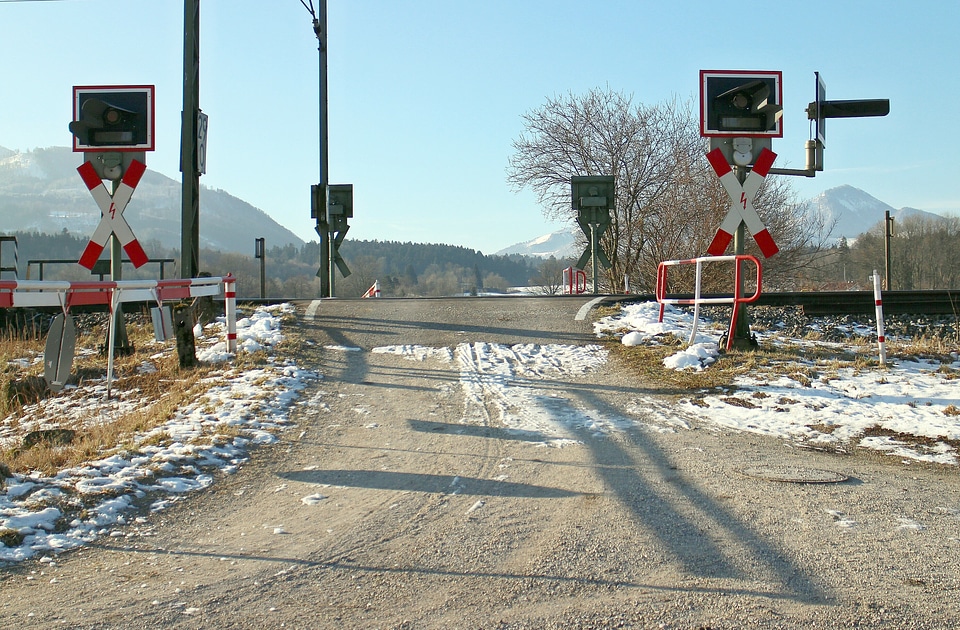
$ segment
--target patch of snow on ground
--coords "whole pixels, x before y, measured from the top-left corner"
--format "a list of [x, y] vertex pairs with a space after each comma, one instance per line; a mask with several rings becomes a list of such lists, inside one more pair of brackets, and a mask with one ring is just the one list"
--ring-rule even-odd
[[[960, 418], [957, 414], [957, 373], [960, 369], [957, 353], [951, 353], [952, 363], [946, 364], [931, 360], [889, 360], [885, 366], [847, 367], [835, 368], [829, 365], [797, 364], [796, 369], [743, 376], [733, 380], [733, 394], [693, 395], [679, 402], [677, 412], [688, 418], [734, 430], [753, 432], [816, 445], [856, 445], [908, 459], [954, 465], [958, 463], [957, 449], [949, 443], [960, 441]], [[667, 306], [663, 322], [659, 322], [659, 306], [655, 301], [624, 306], [619, 314], [603, 318], [594, 325], [598, 336], [620, 336], [638, 343], [656, 344], [665, 334], [687, 339], [693, 326], [692, 314]], [[715, 343], [698, 334], [696, 343], [664, 359], [664, 366], [674, 369], [704, 369], [718, 354]], [[853, 326], [869, 335], [870, 325]], [[909, 443], [895, 435], [920, 438]], [[811, 369], [815, 375], [812, 379], [807, 375]], [[698, 331], [706, 326], [701, 321]]]
[[[65, 469], [50, 477], [37, 473], [10, 477], [0, 493], [0, 533], [4, 533], [5, 544], [0, 544], [0, 561], [19, 561], [36, 555], [75, 548], [104, 536], [137, 536], [140, 528], [130, 522], [132, 510], [148, 500], [152, 511], [163, 509], [185, 493], [211, 485], [215, 471], [233, 473], [244, 460], [251, 445], [275, 442], [277, 432], [289, 424], [289, 411], [300, 392], [320, 375], [291, 364], [272, 363], [265, 367], [241, 371], [225, 368], [217, 384], [163, 425], [136, 437], [131, 448], [74, 468]], [[27, 417], [37, 415], [31, 426], [41, 428], [58, 418], [75, 417], [79, 408], [85, 422], [107, 422], [142, 405], [135, 392], [123, 393], [124, 399], [105, 399], [105, 385], [96, 384], [24, 409]], [[272, 348], [281, 340], [279, 315], [287, 307], [271, 307], [237, 323], [241, 352]], [[210, 349], [221, 343], [215, 341], [213, 345], [197, 352], [208, 361], [220, 361], [229, 352]], [[223, 336], [223, 321], [206, 327], [216, 340]], [[211, 342], [210, 338], [199, 337], [198, 343]], [[115, 528], [125, 525], [133, 525], [123, 532]]]
[[464, 403], [463, 423], [506, 427], [507, 434], [542, 446], [561, 446], [580, 442], [587, 435], [599, 436], [621, 429], [630, 423], [623, 417], [612, 418], [576, 403], [567, 391], [557, 387], [556, 377], [581, 377], [606, 363], [606, 351], [598, 345], [528, 344], [507, 345], [487, 343], [462, 343], [455, 347], [451, 357], [449, 349], [432, 349], [419, 346], [404, 345], [375, 348], [373, 352], [390, 353], [421, 360], [431, 356], [443, 361], [454, 361], [459, 370]]

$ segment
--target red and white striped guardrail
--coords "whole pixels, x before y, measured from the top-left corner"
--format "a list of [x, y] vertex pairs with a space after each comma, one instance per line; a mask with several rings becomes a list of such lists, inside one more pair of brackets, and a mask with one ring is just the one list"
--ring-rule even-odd
[[[663, 261], [658, 266], [656, 288], [656, 299], [660, 305], [659, 322], [663, 320], [665, 305], [694, 305], [693, 327], [689, 343], [694, 344], [699, 315], [700, 304], [733, 304], [734, 308], [727, 340], [727, 351], [732, 348], [739, 304], [751, 303], [759, 299], [761, 292], [762, 271], [760, 261], [752, 255], [730, 255], [726, 256], [711, 256], [682, 260]], [[730, 261], [735, 261], [734, 296], [701, 298], [702, 263]], [[696, 264], [696, 274], [694, 298], [667, 298], [667, 271], [669, 267], [685, 264]], [[743, 261], [753, 262], [756, 268], [756, 289], [753, 295], [744, 297], [740, 294], [742, 266]]]
[[236, 352], [237, 341], [236, 326], [236, 277], [229, 275], [222, 277], [207, 277], [188, 279], [112, 281], [83, 281], [79, 282], [59, 281], [0, 280], [0, 308], [33, 307], [59, 307], [67, 312], [72, 306], [87, 305], [107, 305], [112, 311], [116, 304], [128, 302], [161, 302], [224, 294], [225, 301], [225, 314], [227, 322], [227, 346], [229, 352]]

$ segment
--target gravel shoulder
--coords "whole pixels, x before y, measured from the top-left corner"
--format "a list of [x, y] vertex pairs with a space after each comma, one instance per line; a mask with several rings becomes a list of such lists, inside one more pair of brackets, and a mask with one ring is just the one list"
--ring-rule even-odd
[[[499, 425], [496, 408], [486, 408], [486, 422], [465, 425], [461, 375], [454, 363], [369, 352], [375, 347], [405, 343], [445, 348], [469, 342], [590, 344], [590, 326], [573, 318], [584, 300], [484, 300], [400, 300], [326, 301], [307, 319], [308, 304], [300, 305], [298, 361], [323, 373], [325, 378], [305, 392], [280, 443], [256, 450], [239, 472], [153, 516], [128, 537], [106, 540], [47, 562], [32, 561], [5, 568], [0, 576], [0, 626], [26, 628], [640, 628], [845, 627], [950, 628], [960, 614], [960, 484], [954, 468], [917, 464], [858, 450], [846, 455], [814, 451], [756, 435], [732, 434], [697, 425], [682, 429], [660, 426], [658, 412], [669, 400], [648, 403], [649, 422], [606, 437], [581, 431], [579, 444], [549, 449]], [[581, 379], [563, 378], [542, 384], [557, 399], [612, 415], [657, 393], [625, 375], [613, 359]], [[836, 471], [850, 479], [842, 483], [782, 483], [741, 474], [747, 468]]]

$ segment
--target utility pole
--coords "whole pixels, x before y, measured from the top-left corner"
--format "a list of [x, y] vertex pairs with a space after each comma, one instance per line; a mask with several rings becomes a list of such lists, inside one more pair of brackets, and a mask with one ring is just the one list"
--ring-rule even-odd
[[181, 128], [181, 153], [180, 166], [182, 174], [181, 239], [181, 278], [194, 278], [199, 276], [199, 172], [197, 156], [199, 105], [199, 76], [200, 0], [184, 0], [184, 17], [183, 102]]
[[885, 289], [889, 291], [893, 289], [892, 276], [891, 238], [893, 235], [893, 224], [894, 220], [891, 216], [889, 211], [885, 211], [885, 275], [886, 285]]
[[320, 239], [319, 268], [317, 274], [320, 284], [320, 297], [332, 297], [334, 283], [333, 256], [335, 252], [327, 212], [327, 189], [329, 182], [328, 157], [327, 75], [327, 13], [326, 0], [318, 0], [319, 12], [314, 9], [313, 0], [300, 0], [302, 5], [308, 10], [313, 20], [313, 29], [318, 42], [319, 71], [319, 183], [312, 191], [312, 213], [317, 222], [315, 229]]

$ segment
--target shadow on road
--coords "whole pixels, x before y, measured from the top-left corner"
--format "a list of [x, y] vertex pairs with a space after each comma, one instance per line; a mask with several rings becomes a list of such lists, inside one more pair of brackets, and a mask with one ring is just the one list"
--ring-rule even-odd
[[330, 469], [280, 472], [277, 476], [287, 480], [304, 483], [388, 490], [421, 492], [439, 494], [453, 494], [469, 496], [489, 496], [531, 498], [563, 498], [582, 494], [562, 489], [496, 480], [418, 473], [395, 472], [387, 471]]
[[460, 579], [516, 580], [527, 586], [538, 583], [549, 585], [567, 583], [583, 585], [638, 589], [644, 592], [659, 592], [669, 594], [722, 592], [728, 594], [775, 598], [782, 597], [778, 593], [752, 589], [723, 589], [693, 586], [667, 586], [630, 580], [620, 580], [578, 576], [566, 574], [538, 573], [496, 572], [474, 570], [464, 571], [427, 567], [365, 564], [346, 560], [319, 560], [277, 555], [262, 555], [250, 553], [224, 553], [220, 550], [210, 552], [193, 550], [158, 548], [133, 548], [94, 542], [89, 547], [116, 552], [205, 559], [221, 562], [226, 560], [275, 564], [279, 566], [342, 572], [353, 574], [360, 572], [378, 575], [412, 575], [435, 576]]
[[547, 441], [550, 437], [540, 432], [516, 429], [494, 427], [483, 425], [477, 425], [442, 423], [409, 419], [408, 423], [414, 431], [429, 433], [444, 433], [463, 436], [522, 441], [540, 443]]
[[[698, 577], [772, 580], [782, 585], [782, 597], [806, 603], [826, 603], [829, 599], [824, 589], [812, 576], [790, 559], [782, 549], [750, 527], [713, 497], [706, 493], [692, 476], [685, 476], [682, 469], [653, 441], [651, 435], [636, 430], [627, 432], [631, 442], [639, 451], [643, 459], [637, 462], [626, 449], [611, 439], [584, 439], [584, 444], [592, 450], [594, 462], [605, 464], [595, 469], [608, 488], [633, 515], [636, 522], [652, 533], [687, 573]], [[622, 411], [612, 406], [589, 385], [581, 383], [579, 387], [571, 385], [571, 394], [587, 408], [612, 417], [623, 416]], [[751, 557], [749, 575], [732, 560], [734, 545]]]

